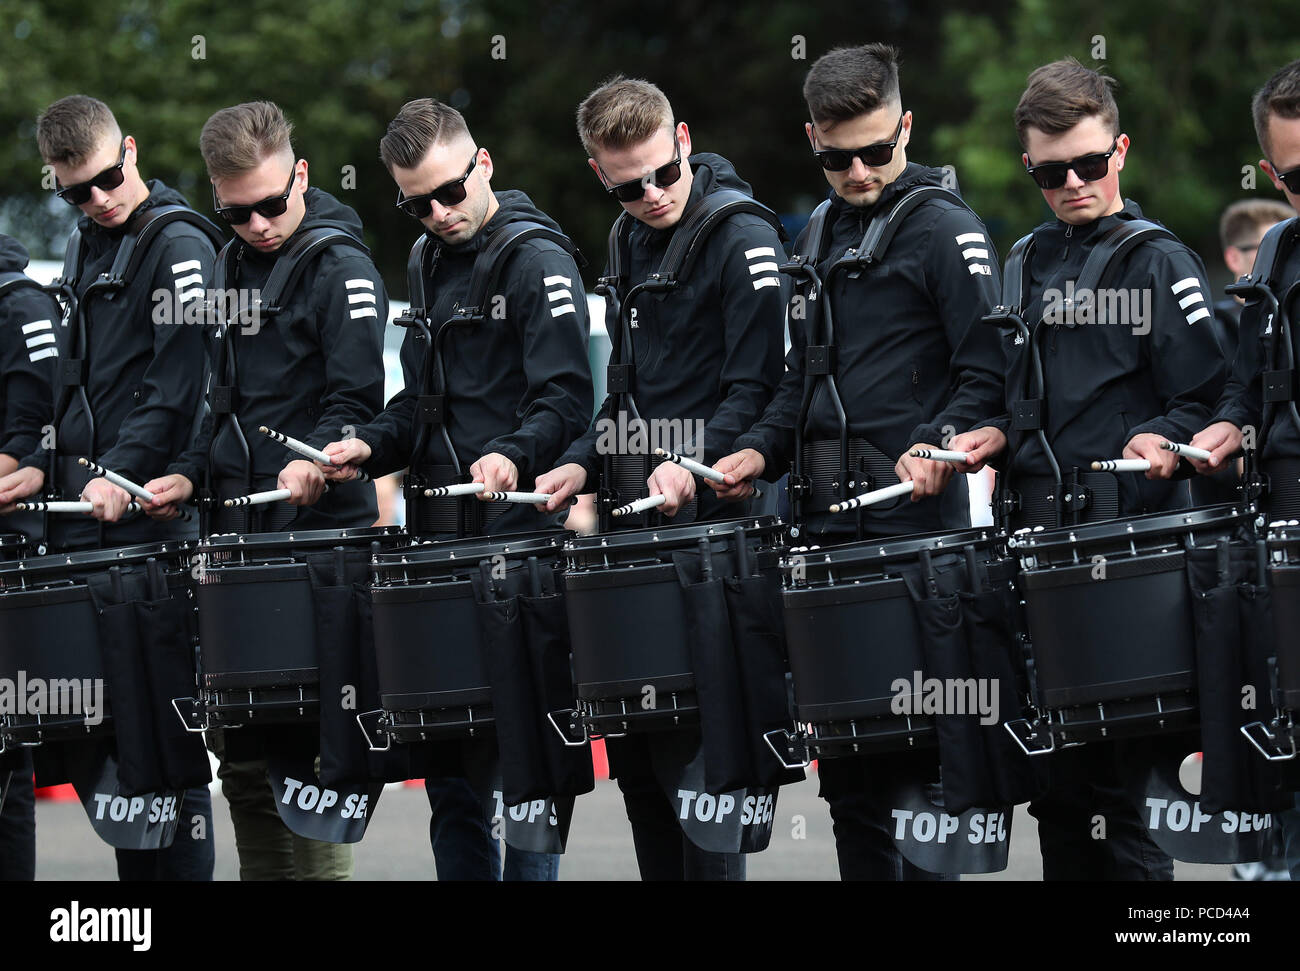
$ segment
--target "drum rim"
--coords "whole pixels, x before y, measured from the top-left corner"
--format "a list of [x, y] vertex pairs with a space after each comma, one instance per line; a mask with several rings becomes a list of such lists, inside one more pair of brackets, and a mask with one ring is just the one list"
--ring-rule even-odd
[[815, 549], [798, 547], [790, 550], [781, 565], [788, 568], [792, 563], [790, 557], [802, 556], [808, 568], [828, 564], [850, 564], [858, 562], [881, 562], [909, 557], [925, 550], [932, 552], [956, 552], [972, 545], [981, 545], [994, 548], [1001, 542], [1002, 536], [990, 526], [955, 531], [949, 530], [905, 535], [882, 539], [860, 540], [819, 547]]
[[222, 533], [210, 535], [199, 540], [195, 548], [201, 550], [257, 549], [291, 547], [300, 548], [335, 545], [341, 540], [354, 541], [370, 541], [390, 536], [407, 535], [404, 527], [392, 525], [381, 526], [351, 527], [317, 530], [287, 530], [278, 532], [242, 533]]
[[145, 544], [61, 553], [51, 553], [9, 561], [0, 562], [0, 575], [15, 573], [27, 574], [90, 567], [108, 567], [123, 563], [140, 563], [152, 558], [163, 558], [169, 560], [179, 560], [198, 549], [190, 540], [170, 540]]
[[501, 554], [529, 553], [553, 549], [558, 554], [565, 548], [569, 538], [575, 535], [572, 531], [560, 529], [453, 539], [420, 543], [388, 550], [373, 556], [371, 562], [376, 567], [395, 567], [458, 560], [473, 562], [482, 557], [471, 553]]
[[1123, 538], [1143, 538], [1162, 534], [1183, 533], [1190, 527], [1222, 526], [1238, 522], [1244, 524], [1254, 519], [1254, 514], [1239, 504], [1217, 504], [1169, 511], [1118, 517], [1100, 522], [1061, 527], [1016, 535], [1008, 536], [1008, 547], [1017, 552], [1028, 552], [1080, 545], [1090, 541]]
[[25, 533], [21, 531], [15, 531], [11, 532], [0, 532], [0, 549], [9, 548], [19, 548], [29, 545], [31, 541], [30, 537]]
[[617, 549], [635, 550], [645, 548], [658, 548], [683, 539], [690, 541], [702, 538], [731, 536], [737, 526], [745, 526], [747, 532], [756, 531], [758, 535], [780, 532], [787, 525], [779, 516], [763, 515], [627, 530], [620, 530], [575, 537], [565, 544], [564, 551], [575, 553], [605, 551]]

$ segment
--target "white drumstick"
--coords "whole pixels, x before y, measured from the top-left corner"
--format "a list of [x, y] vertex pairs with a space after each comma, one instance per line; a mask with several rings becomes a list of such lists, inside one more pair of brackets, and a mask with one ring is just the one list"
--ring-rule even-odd
[[[93, 511], [93, 503], [86, 501], [31, 501], [15, 503], [15, 508], [20, 511], [28, 511], [58, 513], [77, 513], [86, 514]], [[138, 503], [132, 502], [126, 506], [126, 512], [140, 512], [141, 508]]]
[[938, 461], [943, 461], [958, 464], [966, 464], [969, 460], [969, 453], [957, 451], [938, 449], [927, 449], [919, 448], [909, 451], [909, 456]]
[[835, 513], [843, 512], [885, 501], [894, 497], [911, 493], [914, 487], [914, 482], [910, 480], [872, 491], [830, 506], [830, 512]]
[[482, 493], [484, 489], [483, 483], [473, 482], [425, 489], [423, 495], [427, 498], [464, 496]]
[[1203, 461], [1209, 461], [1211, 457], [1211, 451], [1198, 448], [1185, 444], [1175, 443], [1166, 441], [1161, 443], [1161, 448], [1189, 458], [1197, 459]]
[[291, 492], [287, 489], [279, 489], [266, 491], [224, 500], [225, 507], [231, 507], [270, 503], [289, 499]]
[[614, 509], [611, 515], [617, 517], [636, 514], [640, 512], [655, 508], [665, 503], [666, 497], [662, 494], [643, 498]]
[[[483, 494], [485, 499], [489, 501], [506, 502], [528, 504], [540, 504], [547, 503], [553, 498], [553, 494], [529, 492], [498, 491], [500, 492], [487, 492]], [[571, 497], [571, 504], [576, 501], [576, 497]]]
[[[302, 442], [292, 437], [271, 429], [266, 426], [259, 426], [259, 431], [267, 436], [306, 457], [323, 464], [332, 466], [336, 464], [331, 457], [324, 452]], [[358, 468], [354, 481], [368, 481], [369, 475]]]
[[1135, 459], [1119, 459], [1115, 460], [1094, 461], [1091, 465], [1092, 471], [1135, 472], [1144, 472], [1150, 470], [1151, 464], [1149, 460]]
[[149, 502], [153, 501], [154, 495], [130, 480], [84, 457], [80, 457], [77, 461], [81, 466], [85, 467], [93, 474], [102, 477], [111, 483], [118, 486], [134, 496]]
[[[725, 482], [724, 474], [682, 455], [660, 448], [655, 448], [655, 455], [680, 466], [684, 469], [707, 480], [721, 483]], [[761, 498], [762, 494], [758, 488], [754, 486], [752, 498]]]

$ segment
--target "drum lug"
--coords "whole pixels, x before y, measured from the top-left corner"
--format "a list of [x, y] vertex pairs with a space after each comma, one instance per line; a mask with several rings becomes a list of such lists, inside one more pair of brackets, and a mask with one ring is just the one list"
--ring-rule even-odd
[[807, 742], [807, 735], [801, 732], [793, 733], [783, 728], [764, 733], [764, 740], [783, 767], [790, 770], [807, 768], [811, 763]]
[[[359, 713], [355, 716], [360, 730], [365, 738], [369, 750], [373, 752], [385, 752], [391, 749], [392, 737], [385, 729], [385, 712], [382, 708]], [[385, 741], [382, 746], [374, 744], [374, 736], [383, 736]], [[373, 722], [373, 728], [367, 728], [367, 721]]]
[[198, 698], [190, 697], [181, 697], [172, 699], [172, 705], [185, 730], [190, 733], [200, 733], [207, 729], [209, 725], [204, 705]]
[[[1055, 738], [1050, 729], [1040, 731], [1041, 720], [1036, 718], [1032, 721], [1022, 718], [1004, 722], [1004, 727], [1027, 756], [1036, 756], [1052, 753], [1055, 749]], [[1042, 739], [1045, 734], [1046, 742]]]
[[[577, 709], [564, 709], [547, 713], [547, 718], [553, 728], [560, 737], [566, 747], [580, 747], [589, 743], [589, 737], [580, 713]], [[582, 737], [577, 738], [580, 732]]]
[[1290, 742], [1290, 752], [1285, 751], [1278, 743], [1278, 735], [1271, 731], [1264, 722], [1258, 721], [1241, 726], [1240, 730], [1250, 744], [1255, 747], [1267, 761], [1289, 761], [1297, 756], [1296, 738], [1292, 733], [1285, 733]]

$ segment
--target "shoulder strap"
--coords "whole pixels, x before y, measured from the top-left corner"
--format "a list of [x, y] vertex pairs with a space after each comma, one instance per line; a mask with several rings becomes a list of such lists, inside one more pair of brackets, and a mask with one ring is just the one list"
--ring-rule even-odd
[[476, 256], [466, 297], [461, 306], [461, 314], [468, 318], [478, 320], [485, 319], [488, 311], [485, 305], [496, 286], [508, 256], [518, 246], [527, 240], [542, 239], [556, 243], [576, 260], [580, 259], [576, 246], [561, 232], [536, 222], [519, 221], [510, 223], [493, 233]]
[[1277, 224], [1269, 229], [1260, 242], [1251, 271], [1243, 278], [1242, 283], [1254, 286], [1267, 286], [1274, 289], [1281, 280], [1283, 268], [1300, 238], [1300, 216], [1296, 216]]
[[1148, 220], [1125, 220], [1108, 230], [1092, 249], [1075, 283], [1076, 293], [1092, 294], [1101, 287], [1112, 267], [1117, 265], [1135, 248], [1148, 240], [1164, 238], [1177, 241], [1177, 237], [1166, 228]]
[[351, 247], [368, 256], [369, 249], [354, 236], [341, 229], [330, 227], [316, 227], [294, 235], [277, 259], [261, 295], [260, 310], [263, 315], [272, 316], [280, 312], [284, 298], [292, 291], [310, 261], [325, 250], [336, 245]]
[[220, 249], [225, 241], [223, 235], [216, 225], [196, 211], [185, 206], [175, 205], [161, 205], [150, 208], [136, 217], [130, 230], [124, 236], [119, 246], [112, 266], [103, 281], [117, 290], [127, 287], [138, 271], [152, 243], [166, 226], [178, 222], [190, 224], [201, 230], [211, 241], [216, 249]]
[[602, 283], [608, 286], [620, 287], [625, 270], [623, 254], [623, 250], [627, 233], [630, 229], [633, 218], [628, 212], [624, 211], [615, 221], [610, 230], [607, 243], [607, 274], [602, 279]]
[[878, 213], [873, 217], [859, 246], [845, 254], [845, 258], [861, 264], [868, 264], [882, 260], [893, 238], [907, 216], [921, 204], [932, 199], [945, 199], [969, 211], [969, 207], [961, 197], [951, 190], [941, 186], [923, 185], [909, 191], [903, 195], [885, 212]]
[[804, 257], [802, 262], [815, 266], [825, 257], [829, 239], [829, 223], [828, 218], [831, 202], [827, 198], [818, 205], [810, 216], [806, 229], [804, 250], [794, 255]]
[[702, 248], [702, 244], [716, 228], [733, 215], [740, 213], [751, 213], [762, 218], [776, 230], [782, 240], [787, 238], [779, 219], [774, 212], [743, 192], [733, 189], [722, 189], [704, 196], [683, 215], [681, 222], [673, 236], [657, 271], [652, 277], [669, 286], [682, 281], [688, 277]]
[[410, 307], [427, 311], [429, 302], [427, 298], [425, 282], [429, 275], [431, 262], [439, 250], [440, 243], [428, 233], [423, 233], [413, 244], [408, 258], [407, 267], [408, 300]]
[[43, 288], [34, 280], [29, 277], [25, 272], [17, 270], [0, 272], [0, 297], [18, 288], [29, 287], [44, 292]]
[[1022, 237], [1013, 245], [1006, 259], [1002, 279], [1002, 296], [999, 310], [1004, 310], [1008, 314], [1022, 315], [1025, 308], [1025, 269], [1032, 257], [1035, 243], [1033, 232]]
[[80, 226], [73, 229], [66, 244], [62, 272], [57, 281], [75, 287], [77, 279], [80, 273], [82, 237]]

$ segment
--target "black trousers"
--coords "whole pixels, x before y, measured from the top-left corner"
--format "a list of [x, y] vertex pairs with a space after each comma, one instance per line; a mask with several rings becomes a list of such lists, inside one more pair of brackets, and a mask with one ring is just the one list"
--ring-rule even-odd
[[35, 802], [33, 780], [33, 765], [30, 750], [24, 749], [20, 753], [18, 766], [14, 768], [8, 791], [0, 812], [0, 881], [33, 881], [35, 877]]

